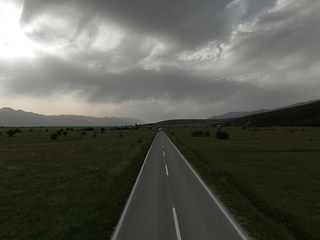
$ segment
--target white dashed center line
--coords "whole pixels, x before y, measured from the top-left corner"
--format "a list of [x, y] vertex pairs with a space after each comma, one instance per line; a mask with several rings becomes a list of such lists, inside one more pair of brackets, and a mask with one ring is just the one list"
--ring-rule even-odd
[[177, 240], [181, 240], [181, 236], [179, 226], [177, 217], [176, 210], [175, 208], [172, 208], [174, 221], [175, 227], [177, 238]]

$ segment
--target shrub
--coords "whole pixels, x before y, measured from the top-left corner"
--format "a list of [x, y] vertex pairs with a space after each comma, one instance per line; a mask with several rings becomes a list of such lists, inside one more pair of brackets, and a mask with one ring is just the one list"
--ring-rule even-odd
[[94, 131], [94, 128], [92, 127], [87, 127], [82, 130], [86, 131]]
[[50, 138], [53, 140], [57, 140], [58, 136], [58, 134], [56, 133], [52, 133], [54, 134], [51, 134]]
[[65, 136], [69, 133], [66, 131], [63, 132], [64, 136]]
[[219, 139], [228, 139], [229, 138], [229, 134], [225, 132], [219, 130], [219, 131], [216, 132], [216, 138]]
[[56, 133], [58, 136], [61, 136], [63, 132], [63, 129], [58, 130]]
[[204, 134], [205, 133], [201, 130], [197, 130], [199, 131], [195, 131], [190, 134], [193, 136], [203, 136]]
[[80, 140], [83, 139], [83, 138], [86, 134], [86, 132], [82, 130], [80, 131], [79, 132], [79, 138]]
[[11, 137], [17, 133], [18, 132], [22, 132], [18, 129], [14, 130], [10, 129], [10, 130], [5, 133], [7, 133], [9, 137]]

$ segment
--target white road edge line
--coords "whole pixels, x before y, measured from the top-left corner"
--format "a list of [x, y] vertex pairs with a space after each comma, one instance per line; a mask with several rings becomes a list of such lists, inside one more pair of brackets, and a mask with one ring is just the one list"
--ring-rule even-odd
[[177, 217], [176, 210], [175, 208], [172, 208], [174, 221], [175, 227], [177, 238], [177, 240], [181, 240], [181, 236], [179, 226]]
[[139, 173], [133, 188], [128, 199], [126, 204], [119, 221], [115, 230], [112, 236], [111, 240], [116, 240], [117, 238], [121, 227], [126, 214], [129, 206], [130, 204], [134, 193], [138, 182], [139, 182], [140, 177], [145, 165], [146, 161], [146, 160], [148, 157], [151, 149], [155, 141], [157, 135], [156, 135], [149, 149], [145, 158], [142, 166]]
[[206, 190], [210, 196], [214, 201], [225, 216], [243, 240], [248, 240], [247, 238], [242, 232], [233, 220], [222, 206], [220, 203], [212, 193], [194, 170], [187, 161], [181, 153], [177, 148], [172, 142], [170, 138], [167, 135], [167, 137], [171, 143], [188, 166], [195, 175], [202, 185]]
[[165, 165], [166, 173], [166, 175], [169, 175], [168, 169], [167, 165]]

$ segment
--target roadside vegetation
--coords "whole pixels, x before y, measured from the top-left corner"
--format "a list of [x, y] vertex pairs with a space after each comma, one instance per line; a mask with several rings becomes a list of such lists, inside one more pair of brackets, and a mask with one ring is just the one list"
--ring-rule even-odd
[[156, 129], [115, 130], [102, 128], [90, 129], [71, 128], [66, 129], [50, 128], [20, 128], [21, 132], [16, 132], [15, 129], [1, 128], [1, 132], [0, 137], [0, 240], [31, 239], [108, 239], [112, 233], [135, 181], [146, 154], [156, 133]]
[[[204, 179], [207, 183], [235, 215], [237, 220], [246, 228], [255, 239], [263, 239], [267, 240], [274, 239], [284, 240], [299, 239], [303, 240], [320, 239], [320, 157], [320, 128], [312, 127], [284, 127], [258, 128], [224, 127], [229, 136], [228, 141], [221, 141], [214, 136], [196, 137], [191, 133], [205, 129], [202, 125], [197, 128], [189, 127], [177, 127], [164, 129], [166, 133], [174, 132], [174, 135], [168, 134], [173, 142]], [[213, 132], [218, 129], [209, 127], [205, 128]]]

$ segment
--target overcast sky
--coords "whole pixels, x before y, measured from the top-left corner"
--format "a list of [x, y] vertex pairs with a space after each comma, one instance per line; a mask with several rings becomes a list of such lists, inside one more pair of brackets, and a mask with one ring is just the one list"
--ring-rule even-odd
[[320, 0], [109, 0], [0, 0], [0, 107], [9, 107], [48, 115], [69, 114], [103, 117], [131, 117], [138, 118], [145, 122], [151, 122], [175, 118], [206, 118], [232, 111], [254, 110], [279, 107], [320, 98]]

